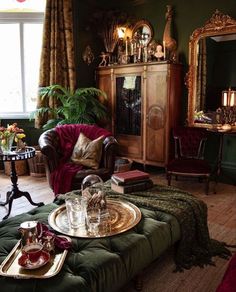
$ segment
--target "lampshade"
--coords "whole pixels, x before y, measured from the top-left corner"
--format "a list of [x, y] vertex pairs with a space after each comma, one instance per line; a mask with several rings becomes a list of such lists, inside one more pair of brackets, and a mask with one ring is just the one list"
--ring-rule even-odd
[[230, 86], [228, 90], [226, 90], [222, 91], [222, 106], [236, 106], [236, 92], [235, 90], [231, 90]]

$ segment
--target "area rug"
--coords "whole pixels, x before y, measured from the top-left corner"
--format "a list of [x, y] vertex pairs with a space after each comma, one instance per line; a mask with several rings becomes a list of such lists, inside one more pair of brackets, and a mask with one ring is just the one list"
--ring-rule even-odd
[[174, 258], [176, 266], [175, 271], [183, 271], [183, 269], [189, 269], [194, 266], [214, 265], [213, 257], [218, 256], [224, 258], [228, 258], [232, 255], [230, 251], [227, 247], [227, 244], [210, 238], [207, 221], [207, 205], [201, 200], [186, 192], [172, 187], [155, 184], [151, 189], [145, 191], [135, 192], [127, 194], [120, 194], [111, 190], [110, 183], [112, 182], [108, 181], [104, 185], [104, 190], [108, 198], [113, 198], [126, 200], [134, 204], [139, 207], [143, 207], [152, 210], [156, 210], [171, 214], [176, 217], [180, 225], [181, 231], [181, 239], [177, 246]]
[[229, 263], [228, 267], [223, 277], [222, 281], [218, 287], [216, 291], [217, 292], [235, 292], [236, 290], [236, 253], [231, 259]]

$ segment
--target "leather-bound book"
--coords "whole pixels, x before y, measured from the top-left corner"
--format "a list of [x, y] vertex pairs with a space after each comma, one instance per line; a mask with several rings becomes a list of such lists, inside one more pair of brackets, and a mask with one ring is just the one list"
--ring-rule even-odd
[[125, 183], [137, 181], [142, 180], [149, 179], [149, 174], [145, 172], [138, 170], [132, 170], [130, 171], [118, 173], [112, 175], [112, 179], [118, 182]]
[[111, 189], [116, 192], [123, 194], [125, 194], [137, 191], [144, 191], [152, 187], [153, 185], [153, 183], [151, 179], [147, 179], [146, 181], [138, 182], [139, 181], [132, 183], [134, 184], [122, 185], [118, 185], [114, 183], [111, 182]]

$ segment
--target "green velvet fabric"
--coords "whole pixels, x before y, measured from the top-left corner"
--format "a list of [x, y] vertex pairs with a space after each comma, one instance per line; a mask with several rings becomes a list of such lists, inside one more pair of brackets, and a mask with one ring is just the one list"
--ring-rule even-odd
[[[153, 187], [145, 191], [137, 191], [127, 194], [121, 194], [116, 192], [111, 189], [111, 181], [109, 180], [104, 183], [103, 189], [108, 198], [113, 198], [121, 200], [126, 200], [141, 208], [141, 207], [173, 215], [177, 220], [180, 226], [181, 234], [181, 238], [175, 253], [174, 257], [176, 265], [176, 271], [181, 271], [184, 269], [188, 269], [194, 266], [214, 265], [213, 258], [215, 256], [219, 256], [223, 258], [230, 258], [231, 253], [226, 244], [210, 238], [207, 219], [207, 207], [206, 203], [187, 192], [172, 187], [154, 184]], [[81, 195], [81, 191], [77, 190], [58, 197], [62, 199], [66, 196], [72, 196]]]
[[[68, 254], [61, 271], [54, 277], [42, 280], [34, 279], [27, 280], [11, 278], [0, 276], [0, 282], [1, 292], [15, 291], [20, 292], [32, 291], [37, 292], [50, 292], [52, 291], [63, 292], [67, 291], [72, 292], [105, 292], [118, 291], [139, 272], [157, 258], [180, 238], [180, 227], [175, 217], [163, 212], [149, 210], [145, 208], [140, 208], [142, 214], [142, 218], [138, 225], [126, 232], [118, 235], [99, 239], [90, 239], [72, 238], [72, 248]], [[3, 261], [20, 238], [20, 233], [18, 229], [21, 223], [28, 220], [37, 220], [46, 224], [49, 212], [58, 207], [58, 204], [53, 203], [48, 205], [36, 208], [29, 212], [0, 222], [0, 262]]]
[[228, 258], [232, 255], [230, 251], [227, 247], [227, 244], [210, 238], [208, 227], [207, 214], [207, 205], [205, 203], [189, 193], [169, 186], [155, 185], [152, 188], [145, 191], [134, 192], [127, 195], [123, 194], [119, 194], [110, 189], [110, 181], [107, 181], [104, 185], [104, 190], [108, 198], [126, 199], [139, 207], [144, 207], [152, 210], [161, 211], [173, 215], [177, 219], [179, 224], [180, 224], [181, 236], [175, 255], [176, 271], [181, 271], [184, 269], [188, 269], [194, 266], [214, 265], [213, 258], [215, 255], [223, 258]]

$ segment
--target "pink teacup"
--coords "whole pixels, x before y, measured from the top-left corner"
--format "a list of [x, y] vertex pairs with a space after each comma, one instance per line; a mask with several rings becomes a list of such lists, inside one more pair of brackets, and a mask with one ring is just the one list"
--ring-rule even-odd
[[42, 253], [43, 245], [39, 243], [32, 243], [34, 244], [30, 244], [23, 247], [22, 252], [22, 253], [26, 255], [28, 259], [31, 263], [36, 263], [39, 259]]

